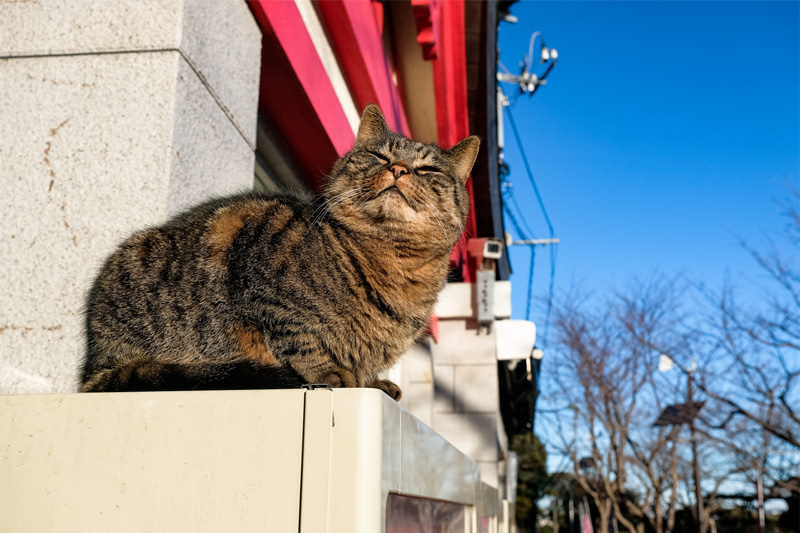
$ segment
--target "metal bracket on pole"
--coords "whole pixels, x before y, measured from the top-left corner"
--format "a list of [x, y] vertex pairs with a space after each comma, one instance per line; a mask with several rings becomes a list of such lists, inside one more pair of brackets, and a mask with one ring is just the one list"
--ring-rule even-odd
[[558, 244], [561, 240], [558, 238], [551, 238], [547, 239], [529, 239], [517, 241], [513, 241], [508, 244], [510, 245], [537, 245]]

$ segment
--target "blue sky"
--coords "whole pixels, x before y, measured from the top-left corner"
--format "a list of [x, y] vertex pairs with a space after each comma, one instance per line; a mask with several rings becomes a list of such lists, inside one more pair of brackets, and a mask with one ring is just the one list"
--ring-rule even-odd
[[[501, 23], [499, 35], [500, 59], [515, 74], [534, 30], [541, 31], [548, 46], [558, 49], [560, 59], [543, 87], [532, 97], [518, 97], [515, 87], [503, 85], [514, 102], [512, 108], [538, 186], [559, 239], [555, 292], [575, 286], [599, 294], [625, 285], [633, 276], [645, 277], [656, 271], [666, 275], [682, 273], [696, 281], [717, 287], [726, 275], [739, 281], [759, 274], [736, 239], [740, 237], [757, 245], [766, 231], [778, 231], [785, 223], [779, 201], [787, 199], [789, 188], [800, 184], [800, 2], [581, 2], [521, 1], [510, 8], [520, 21], [515, 24]], [[531, 190], [511, 130], [506, 125], [505, 151], [515, 196], [537, 238], [549, 234]], [[515, 318], [525, 318], [529, 250], [517, 247], [511, 251]], [[538, 247], [533, 298], [546, 297], [549, 278], [548, 250]], [[535, 306], [532, 317], [543, 334], [543, 307]]]
[[[513, 102], [511, 109], [556, 235], [560, 238], [555, 275], [556, 294], [576, 287], [599, 296], [628, 285], [633, 277], [645, 278], [656, 272], [666, 276], [683, 274], [693, 281], [718, 288], [727, 276], [754, 302], [760, 297], [756, 285], [763, 276], [739, 243], [739, 238], [758, 246], [768, 232], [779, 232], [786, 222], [780, 202], [788, 200], [790, 187], [800, 187], [800, 2], [559, 2], [522, 0], [510, 8], [520, 21], [500, 24], [500, 59], [511, 72], [516, 73], [533, 31], [541, 31], [548, 46], [559, 50], [559, 62], [534, 97], [518, 96], [514, 87], [503, 85]], [[536, 237], [548, 237], [548, 231], [530, 185], [510, 128], [506, 125], [505, 154], [516, 199]], [[518, 246], [511, 249], [514, 318], [525, 318], [529, 250]], [[547, 248], [538, 247], [532, 295], [541, 301], [547, 294], [550, 266]], [[547, 350], [539, 409], [555, 408], [559, 394], [547, 380]], [[530, 318], [537, 323], [540, 347], [544, 330], [544, 305], [536, 304]], [[549, 430], [537, 419], [536, 433], [545, 437]], [[560, 467], [559, 457], [550, 456], [550, 470]], [[519, 239], [507, 217], [506, 229]]]

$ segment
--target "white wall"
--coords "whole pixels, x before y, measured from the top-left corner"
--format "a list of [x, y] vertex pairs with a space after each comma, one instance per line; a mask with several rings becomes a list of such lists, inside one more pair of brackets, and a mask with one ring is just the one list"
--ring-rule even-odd
[[467, 283], [449, 283], [440, 294], [435, 312], [438, 317], [438, 343], [429, 339], [408, 351], [401, 360], [401, 386], [403, 390], [402, 405], [480, 465], [482, 480], [494, 488], [501, 487], [505, 484], [505, 467], [504, 458], [508, 445], [501, 419], [499, 400], [497, 341], [498, 323], [511, 315], [509, 282], [494, 282], [494, 314], [496, 319], [492, 328], [480, 327], [476, 319], [475, 285]]
[[164, 0], [145, 2], [97, 2], [93, 0], [72, 0], [68, 2], [0, 2], [0, 209], [3, 215], [0, 234], [0, 393], [68, 392], [75, 390], [77, 371], [83, 355], [83, 300], [102, 261], [124, 237], [144, 226], [163, 222], [168, 216], [208, 197], [252, 188], [259, 78], [261, 34], [244, 0]]

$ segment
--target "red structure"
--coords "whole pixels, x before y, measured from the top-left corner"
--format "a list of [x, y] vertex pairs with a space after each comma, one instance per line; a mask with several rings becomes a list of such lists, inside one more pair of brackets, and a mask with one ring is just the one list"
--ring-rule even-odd
[[[473, 133], [483, 138], [482, 154], [474, 170], [488, 184], [490, 174], [496, 179], [496, 142], [486, 142], [497, 135], [488, 125], [471, 124], [472, 119], [486, 112], [484, 106], [494, 99], [494, 85], [467, 73], [470, 66], [482, 65], [475, 73], [494, 74], [494, 51], [483, 49], [471, 65], [467, 58], [467, 34], [476, 36], [479, 45], [486, 41], [485, 30], [496, 26], [492, 17], [495, 2], [478, 2], [422, 0], [384, 3], [367, 0], [331, 0], [312, 2], [282, 2], [254, 0], [249, 3], [263, 33], [260, 114], [279, 133], [286, 153], [280, 155], [302, 171], [301, 181], [318, 191], [324, 182], [324, 171], [352, 146], [359, 113], [369, 103], [378, 103], [392, 128], [410, 137], [448, 147]], [[500, 202], [480, 202], [493, 193], [487, 186], [478, 191], [472, 178], [467, 184], [472, 202], [464, 236], [454, 250], [451, 263], [461, 281], [474, 282], [474, 268], [465, 249], [466, 237], [502, 237], [502, 220], [499, 212], [481, 214], [493, 222], [488, 228], [478, 228], [476, 211]], [[469, 91], [478, 92], [483, 86], [484, 95], [470, 106]], [[500, 276], [507, 279], [507, 263]]]

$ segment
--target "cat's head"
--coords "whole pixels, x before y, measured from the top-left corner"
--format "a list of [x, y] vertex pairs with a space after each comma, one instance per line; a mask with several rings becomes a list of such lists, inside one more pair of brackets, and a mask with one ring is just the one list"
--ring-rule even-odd
[[380, 234], [399, 235], [412, 232], [421, 237], [453, 244], [460, 235], [469, 210], [469, 198], [465, 185], [479, 150], [479, 139], [474, 136], [468, 137], [449, 149], [444, 150], [435, 145], [414, 141], [391, 131], [377, 106], [370, 105], [364, 110], [353, 149], [340, 159], [334, 166], [325, 194], [329, 212], [338, 220], [357, 229], [369, 228]]

